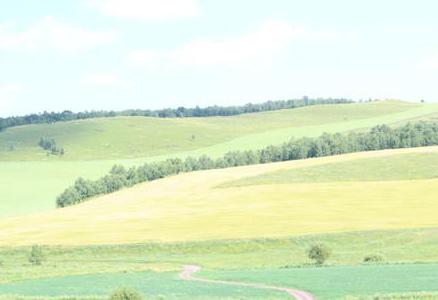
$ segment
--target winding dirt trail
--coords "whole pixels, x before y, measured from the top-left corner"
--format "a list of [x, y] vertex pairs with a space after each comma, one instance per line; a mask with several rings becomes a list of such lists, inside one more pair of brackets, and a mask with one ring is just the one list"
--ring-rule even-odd
[[182, 280], [195, 281], [200, 282], [217, 284], [226, 285], [240, 286], [252, 288], [263, 289], [268, 289], [273, 290], [280, 291], [284, 292], [293, 297], [297, 300], [315, 300], [315, 297], [311, 294], [307, 292], [283, 287], [279, 287], [261, 284], [249, 283], [233, 281], [229, 281], [215, 280], [206, 279], [194, 276], [194, 274], [200, 271], [202, 267], [195, 265], [184, 265], [182, 272], [178, 275]]

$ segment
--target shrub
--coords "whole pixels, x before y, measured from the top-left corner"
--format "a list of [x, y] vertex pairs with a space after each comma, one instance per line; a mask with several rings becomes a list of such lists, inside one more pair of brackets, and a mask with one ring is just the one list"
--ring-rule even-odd
[[112, 300], [143, 300], [144, 298], [138, 291], [131, 289], [125, 288], [121, 288], [112, 293], [109, 299]]
[[318, 264], [321, 265], [330, 257], [331, 253], [331, 249], [326, 245], [321, 243], [318, 243], [313, 245], [309, 248], [307, 253], [309, 258], [313, 260]]
[[29, 262], [33, 265], [41, 265], [44, 260], [44, 257], [43, 252], [41, 247], [37, 245], [33, 245], [35, 246], [32, 246], [31, 251], [28, 258]]
[[385, 261], [385, 259], [384, 255], [377, 253], [373, 254], [371, 254], [364, 257], [363, 262], [368, 263], [373, 263]]
[[62, 147], [58, 147], [55, 140], [53, 138], [41, 137], [39, 142], [38, 145], [45, 150], [49, 151], [46, 153], [48, 154], [62, 156], [64, 155], [64, 150]]

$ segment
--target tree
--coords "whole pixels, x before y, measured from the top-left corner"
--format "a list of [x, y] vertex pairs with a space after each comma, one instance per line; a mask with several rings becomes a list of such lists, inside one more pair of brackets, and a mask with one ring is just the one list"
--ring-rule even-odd
[[41, 246], [37, 245], [33, 245], [35, 246], [32, 246], [31, 251], [28, 258], [29, 262], [33, 265], [41, 265], [44, 260], [44, 255]]
[[309, 258], [315, 261], [318, 265], [322, 265], [331, 255], [331, 250], [327, 245], [320, 243], [318, 243], [313, 245], [309, 248], [307, 253]]
[[82, 199], [81, 196], [74, 186], [67, 188], [62, 194], [57, 197], [56, 201], [57, 207], [64, 207], [72, 205], [79, 202]]
[[114, 165], [110, 171], [110, 174], [115, 175], [119, 175], [124, 176], [128, 173], [127, 172], [124, 166], [120, 165]]
[[121, 288], [112, 293], [109, 299], [112, 300], [143, 300], [144, 298], [138, 291], [131, 289], [125, 288]]
[[45, 150], [49, 151], [46, 153], [53, 155], [57, 155], [61, 156], [64, 155], [64, 150], [62, 147], [58, 147], [55, 140], [53, 138], [41, 137], [39, 142], [38, 145]]

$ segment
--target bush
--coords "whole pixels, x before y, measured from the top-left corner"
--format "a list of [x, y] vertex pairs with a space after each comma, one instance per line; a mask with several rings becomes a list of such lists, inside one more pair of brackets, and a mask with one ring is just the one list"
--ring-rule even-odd
[[37, 245], [33, 245], [35, 246], [32, 246], [31, 251], [28, 258], [29, 262], [33, 265], [40, 265], [43, 263], [44, 259], [44, 257], [43, 252], [41, 247]]
[[384, 255], [377, 253], [375, 254], [371, 254], [364, 257], [363, 262], [368, 263], [372, 263], [381, 262], [385, 261], [385, 259]]
[[144, 298], [138, 291], [131, 289], [125, 288], [121, 288], [112, 293], [112, 294], [109, 299], [112, 300], [143, 300]]
[[41, 137], [39, 142], [38, 145], [45, 150], [49, 151], [46, 153], [48, 154], [62, 156], [64, 155], [64, 150], [62, 147], [58, 147], [55, 140], [53, 138]]
[[319, 243], [312, 245], [309, 249], [307, 253], [309, 258], [316, 261], [317, 264], [322, 265], [331, 255], [331, 250], [327, 245]]

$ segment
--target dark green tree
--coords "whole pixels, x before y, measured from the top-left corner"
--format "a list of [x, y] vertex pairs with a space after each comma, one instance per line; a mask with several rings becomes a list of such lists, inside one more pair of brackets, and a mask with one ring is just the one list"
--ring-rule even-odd
[[320, 243], [318, 243], [313, 245], [308, 249], [307, 254], [309, 258], [315, 261], [318, 265], [322, 265], [331, 255], [331, 250], [327, 245]]

